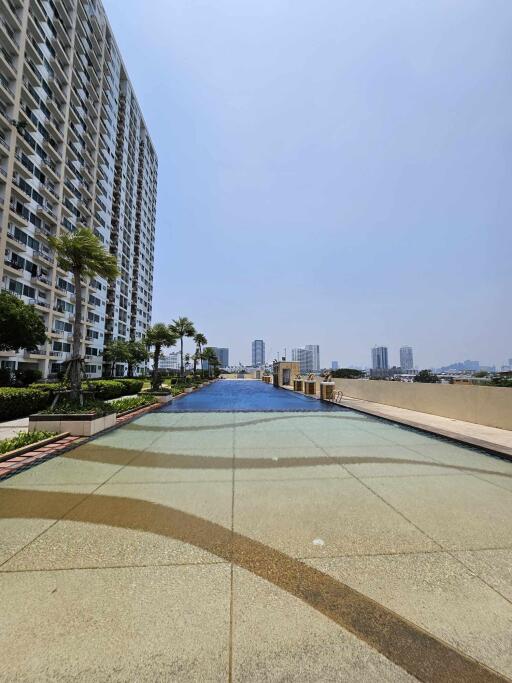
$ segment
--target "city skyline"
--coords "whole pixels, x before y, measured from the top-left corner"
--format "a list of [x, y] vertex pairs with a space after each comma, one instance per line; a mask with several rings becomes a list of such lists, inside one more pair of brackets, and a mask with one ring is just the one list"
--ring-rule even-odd
[[[502, 366], [511, 355], [512, 322], [506, 314], [512, 279], [507, 257], [512, 248], [508, 217], [512, 211], [507, 160], [512, 152], [512, 92], [508, 83], [510, 5], [500, 3], [500, 10], [490, 14], [484, 2], [450, 6], [441, 2], [401, 7], [396, 13], [377, 3], [338, 6], [330, 2], [312, 13], [307, 3], [262, 2], [255, 6], [221, 0], [213, 6], [177, 5], [155, 0], [150, 11], [135, 0], [106, 0], [106, 7], [159, 154], [160, 185], [153, 321], [170, 320], [184, 311], [214, 338], [228, 339], [232, 358], [249, 363], [247, 341], [260, 335], [266, 340], [268, 361], [310, 336], [320, 344], [324, 359], [339, 358], [340, 365], [368, 365], [368, 350], [376, 341], [390, 348], [390, 365], [399, 364], [398, 350], [405, 340], [415, 349], [417, 367], [439, 367], [457, 359], [478, 358], [482, 364]], [[169, 255], [190, 250], [190, 234], [200, 246], [192, 258], [199, 277], [190, 278], [188, 259], [175, 259], [169, 269]], [[216, 297], [205, 306], [205, 282], [215, 281]], [[254, 234], [258, 236], [265, 255], [254, 251]], [[380, 79], [383, 68], [394, 77]]]

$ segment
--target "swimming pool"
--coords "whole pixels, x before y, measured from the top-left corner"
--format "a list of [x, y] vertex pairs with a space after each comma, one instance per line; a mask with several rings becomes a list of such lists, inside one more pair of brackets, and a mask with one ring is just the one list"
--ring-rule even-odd
[[271, 412], [277, 411], [286, 412], [321, 412], [346, 411], [342, 407], [284, 389], [271, 386], [258, 381], [247, 380], [243, 381], [220, 380], [192, 393], [174, 400], [162, 409], [166, 412]]

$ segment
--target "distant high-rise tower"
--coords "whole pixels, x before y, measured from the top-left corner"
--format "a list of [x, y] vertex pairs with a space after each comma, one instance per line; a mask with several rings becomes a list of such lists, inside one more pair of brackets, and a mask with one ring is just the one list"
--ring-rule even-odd
[[372, 366], [373, 370], [386, 370], [389, 368], [388, 361], [388, 347], [374, 347], [372, 350]]
[[320, 372], [320, 364], [319, 345], [306, 345], [305, 348], [307, 351], [311, 351], [312, 355], [312, 365], [311, 372]]
[[413, 355], [413, 351], [412, 347], [408, 346], [400, 347], [400, 366], [401, 370], [405, 373], [412, 371], [414, 368]]
[[265, 363], [265, 344], [263, 340], [256, 339], [252, 343], [252, 367], [262, 367]]
[[338, 361], [333, 360], [331, 363], [331, 369], [333, 370], [337, 370], [339, 369], [339, 365]]
[[298, 361], [300, 364], [300, 373], [306, 373], [313, 372], [313, 353], [310, 349], [304, 348], [292, 348], [292, 361]]

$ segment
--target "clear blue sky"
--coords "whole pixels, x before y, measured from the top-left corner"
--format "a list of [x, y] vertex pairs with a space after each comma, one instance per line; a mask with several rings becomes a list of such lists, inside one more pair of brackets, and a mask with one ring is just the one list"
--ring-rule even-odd
[[369, 364], [371, 345], [389, 345], [391, 363], [398, 362], [398, 346], [412, 344], [420, 368], [469, 358], [500, 365], [512, 355], [512, 2], [508, 0], [351, 0], [103, 0], [159, 155], [159, 183], [154, 322], [187, 314], [213, 345], [230, 347], [232, 361], [250, 361], [250, 340], [263, 337], [273, 356], [286, 347], [319, 343], [322, 363]]

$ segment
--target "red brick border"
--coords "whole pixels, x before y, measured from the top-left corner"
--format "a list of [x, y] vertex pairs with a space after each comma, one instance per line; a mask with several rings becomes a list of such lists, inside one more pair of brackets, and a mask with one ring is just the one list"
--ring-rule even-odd
[[[90, 437], [74, 436], [67, 436], [60, 440], [13, 457], [7, 460], [0, 462], [0, 481], [5, 479], [23, 470], [62, 454], [71, 449], [88, 441]], [[146, 406], [117, 418], [116, 425], [111, 429], [115, 429], [143, 415], [161, 407], [163, 404], [156, 403]]]

